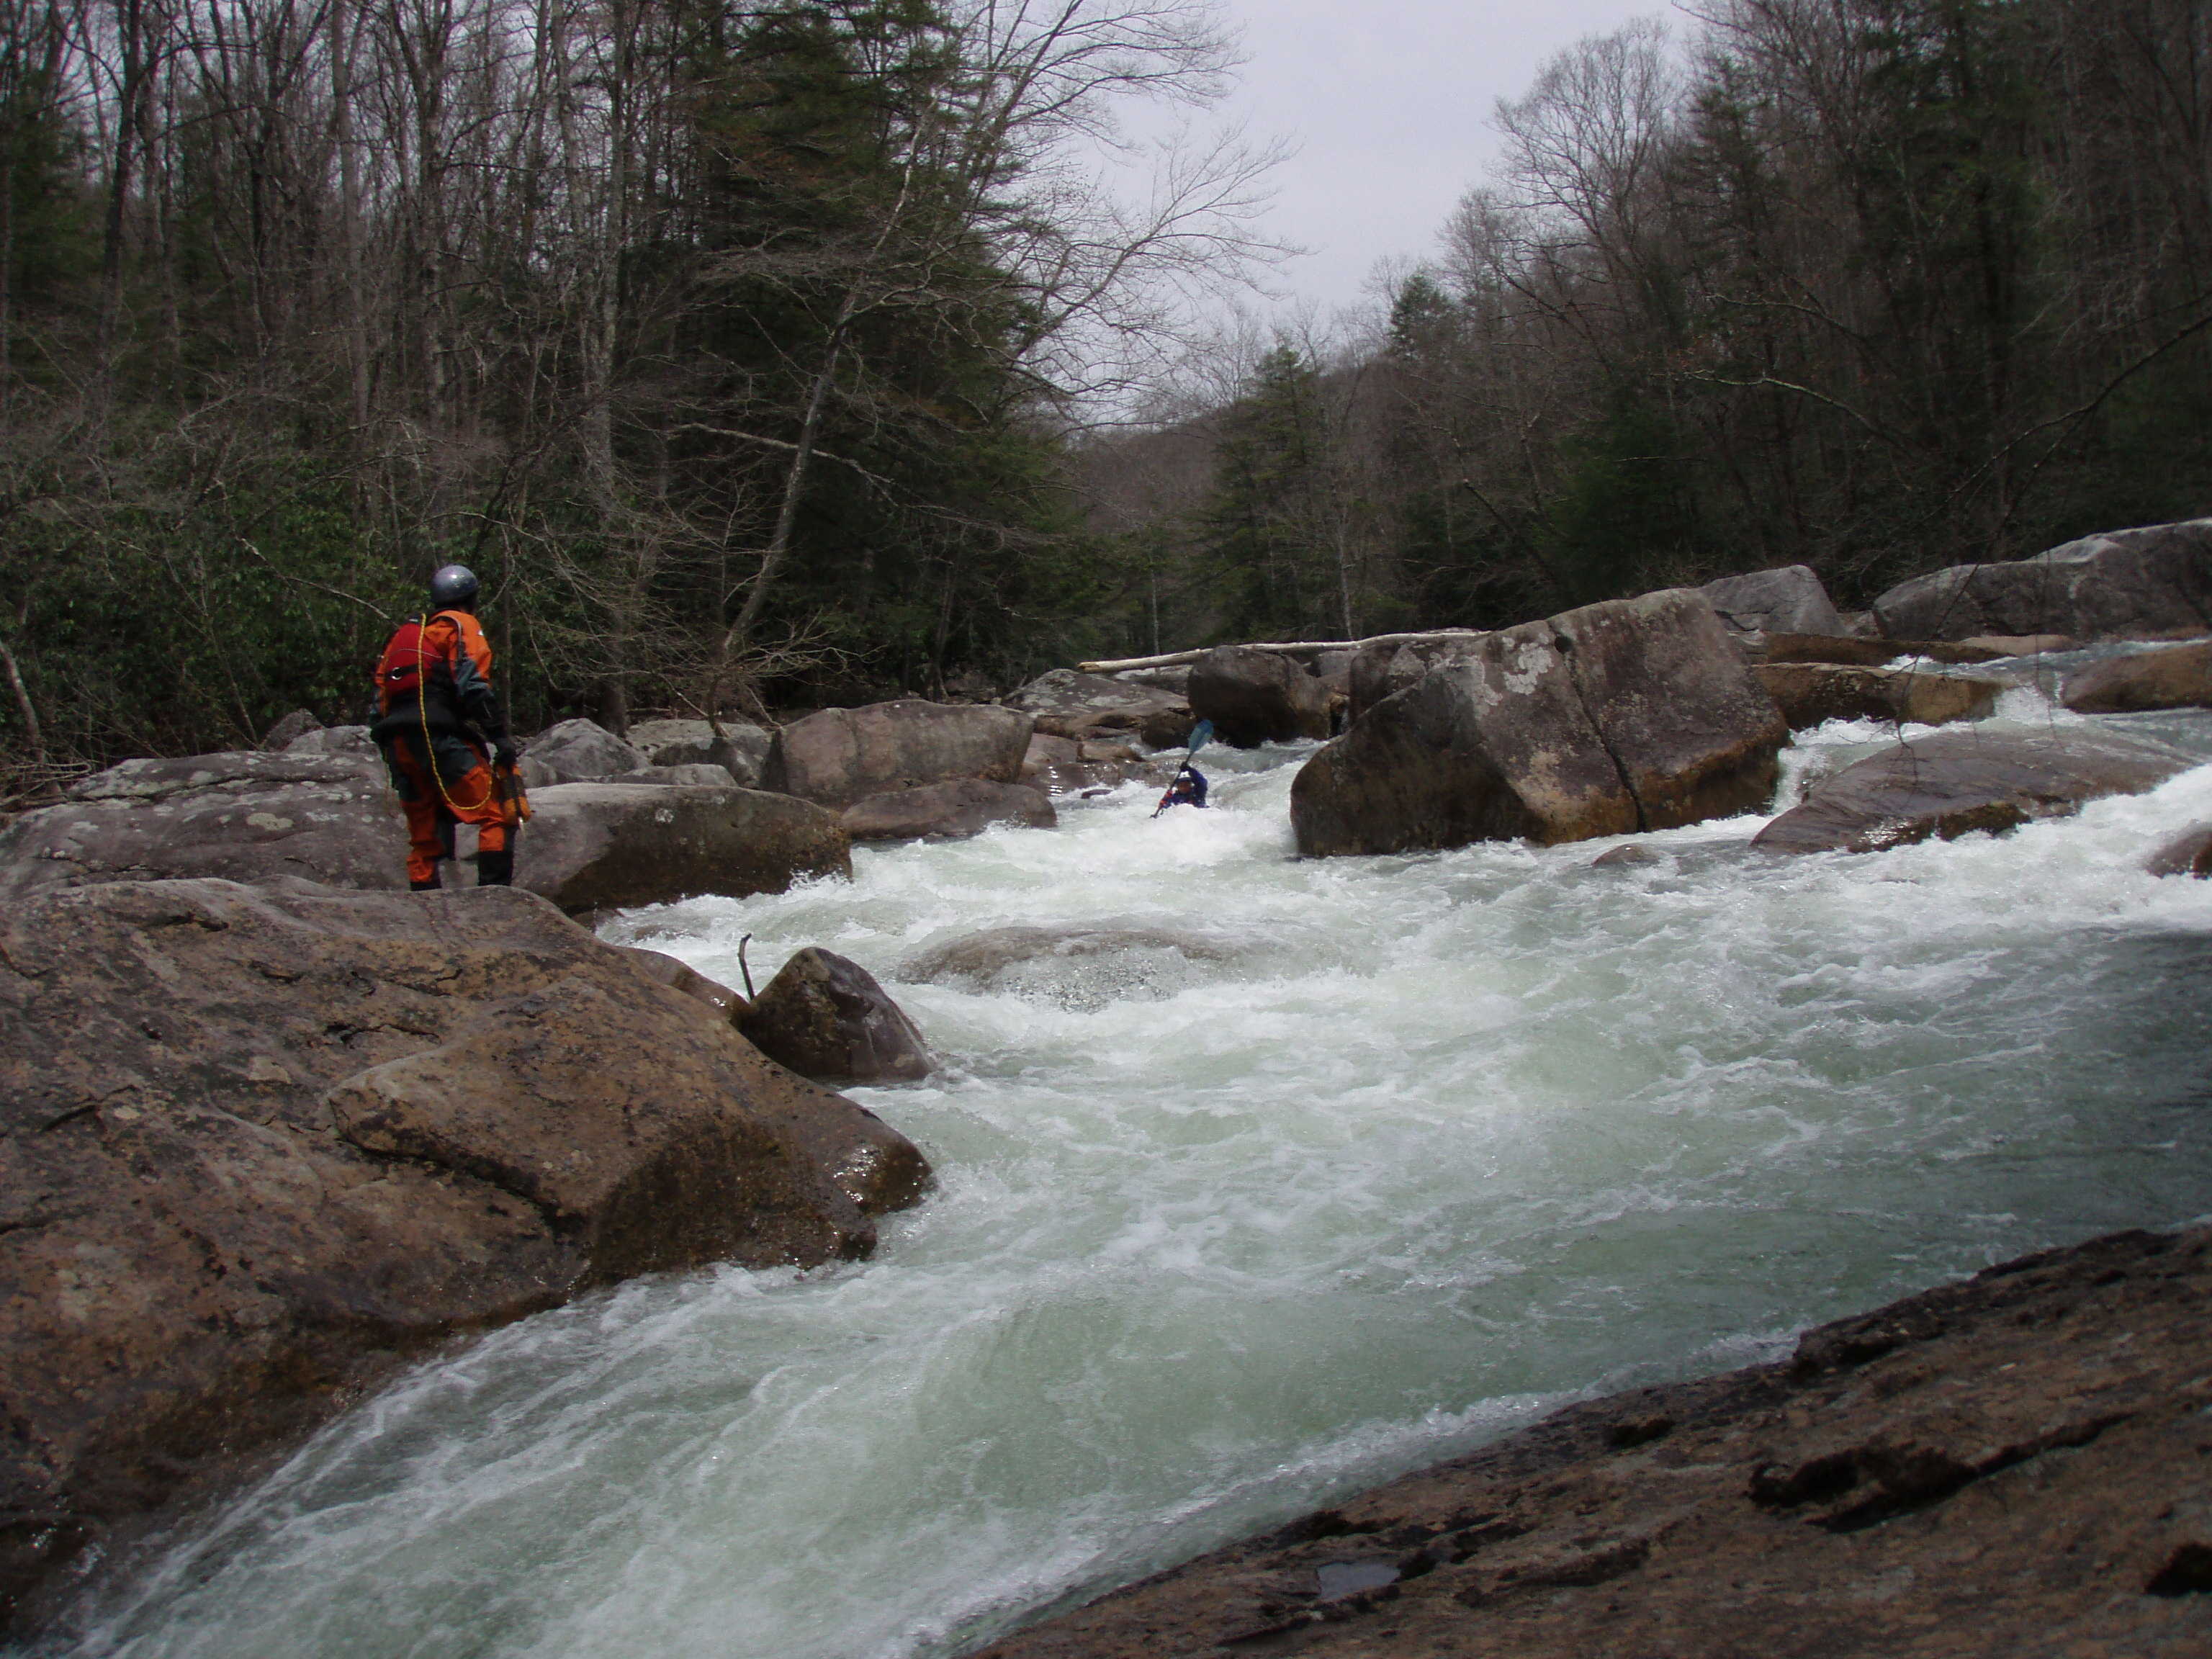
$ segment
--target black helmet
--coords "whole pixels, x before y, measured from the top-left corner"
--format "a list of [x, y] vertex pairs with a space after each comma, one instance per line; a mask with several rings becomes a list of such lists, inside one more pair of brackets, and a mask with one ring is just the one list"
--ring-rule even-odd
[[431, 578], [429, 592], [433, 605], [439, 609], [455, 608], [471, 611], [479, 592], [479, 582], [473, 572], [463, 565], [449, 564], [440, 568]]

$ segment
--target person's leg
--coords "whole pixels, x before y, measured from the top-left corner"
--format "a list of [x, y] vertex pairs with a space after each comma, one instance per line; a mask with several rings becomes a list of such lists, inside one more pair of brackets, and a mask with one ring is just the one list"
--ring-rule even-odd
[[512, 884], [513, 861], [511, 814], [483, 750], [456, 737], [439, 745], [439, 766], [445, 808], [457, 821], [475, 824], [478, 830], [477, 860], [478, 885], [505, 885]]
[[420, 744], [403, 740], [395, 743], [388, 753], [389, 766], [402, 805], [408, 832], [407, 872], [410, 891], [436, 890], [440, 888], [438, 861], [452, 856], [451, 824], [443, 822], [435, 786], [419, 751]]

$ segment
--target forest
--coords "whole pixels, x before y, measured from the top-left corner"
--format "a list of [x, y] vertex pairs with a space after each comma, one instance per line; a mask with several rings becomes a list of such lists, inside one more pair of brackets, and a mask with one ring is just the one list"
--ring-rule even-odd
[[1234, 33], [1213, 0], [826, 0], [741, 8], [715, 0], [0, 0], [0, 796], [119, 757], [243, 745], [289, 708], [353, 718], [376, 647], [444, 561], [477, 569], [518, 730], [568, 714], [753, 712], [915, 693], [982, 697], [1079, 659], [1243, 640], [1510, 623], [1606, 596], [1785, 562], [1811, 563], [1846, 605], [1927, 568], [2028, 554], [2087, 531], [2204, 514], [2212, 480], [2212, 22], [2200, 0], [1711, 0], [1569, 48], [1493, 113], [1503, 155], [1443, 227], [1406, 227], [1432, 257], [1390, 270], [1367, 318], [1219, 323], [1270, 251], [1258, 228], [1272, 155], [1233, 138], [1133, 139], [1121, 111], [1163, 100], [1202, 117], [1236, 68]]

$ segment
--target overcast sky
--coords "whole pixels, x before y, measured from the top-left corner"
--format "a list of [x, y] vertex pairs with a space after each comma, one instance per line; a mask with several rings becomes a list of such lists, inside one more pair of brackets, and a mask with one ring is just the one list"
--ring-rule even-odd
[[1672, 17], [1666, 0], [1228, 0], [1243, 35], [1247, 62], [1228, 112], [1255, 138], [1287, 137], [1298, 151], [1280, 170], [1269, 230], [1274, 237], [1315, 251], [1283, 266], [1273, 283], [1327, 308], [1358, 304], [1379, 258], [1430, 257], [1442, 224], [1464, 191], [1480, 179], [1498, 149], [1490, 116], [1496, 100], [1524, 93], [1545, 58], [1584, 35], [1607, 32], [1638, 16]]

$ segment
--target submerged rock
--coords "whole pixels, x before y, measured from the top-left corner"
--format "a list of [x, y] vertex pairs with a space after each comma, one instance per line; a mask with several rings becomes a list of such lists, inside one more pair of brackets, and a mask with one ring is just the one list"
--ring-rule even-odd
[[866, 970], [849, 959], [817, 947], [796, 952], [738, 1018], [738, 1027], [763, 1053], [793, 1071], [817, 1082], [860, 1085], [919, 1081], [933, 1070], [933, 1062], [919, 1029]]
[[1793, 731], [1814, 727], [1831, 719], [1868, 719], [1894, 722], [1936, 725], [1987, 718], [2005, 686], [1997, 681], [1887, 669], [1804, 663], [1756, 664], [1752, 671], [1778, 703]]
[[2212, 877], [2212, 824], [2198, 824], [2162, 846], [2145, 863], [2147, 872], [2158, 877], [2185, 876], [2201, 878]]
[[989, 705], [950, 705], [907, 699], [849, 709], [823, 710], [779, 730], [763, 775], [763, 786], [839, 811], [870, 797], [927, 784], [969, 779], [1012, 784], [1018, 778], [1034, 722], [1028, 714]]
[[2201, 631], [2212, 611], [2212, 520], [2199, 520], [2088, 536], [2020, 562], [1954, 566], [1899, 584], [1876, 599], [1873, 607], [1885, 634], [1900, 638], [1961, 640], [1978, 635], [2020, 636], [2051, 633], [2086, 640], [2141, 636], [2176, 630]]
[[2137, 652], [2088, 665], [2066, 678], [2060, 697], [2065, 707], [2076, 712], [2095, 714], [2126, 713], [2191, 707], [2212, 707], [2212, 640], [2201, 643]]
[[2002, 833], [2033, 818], [2064, 816], [2094, 798], [2145, 791], [2199, 763], [2195, 758], [2167, 746], [2106, 732], [2002, 732], [1973, 730], [1942, 733], [1905, 743], [1847, 767], [1815, 787], [1802, 804], [1777, 817], [1753, 838], [1753, 847], [1775, 852], [1875, 851], [1936, 837], [1948, 839], [1978, 830]]
[[1681, 825], [1759, 808], [1771, 797], [1787, 726], [1702, 598], [1669, 591], [1588, 607], [1481, 637], [1465, 660], [1439, 669], [1374, 708], [1306, 764], [1292, 785], [1291, 815], [1299, 851], [1308, 855], [1391, 853], [1516, 837], [1551, 844]]
[[1245, 955], [1245, 947], [1232, 940], [1177, 929], [1102, 924], [1060, 927], [1012, 927], [969, 934], [918, 954], [902, 965], [900, 976], [910, 981], [958, 986], [975, 991], [1013, 994], [1073, 1009], [1094, 1010], [1120, 1000], [1171, 994], [1218, 975], [1220, 965]]
[[990, 1645], [974, 1659], [1133, 1659], [1251, 1651], [1352, 1659], [1390, 1653], [1574, 1659], [1599, 1655], [1927, 1656], [1929, 1659], [2014, 1659], [2020, 1655], [2191, 1655], [2203, 1650], [2212, 1542], [2202, 1490], [2212, 1230], [2173, 1236], [2126, 1233], [1990, 1268], [1976, 1277], [1804, 1333], [1790, 1359], [1577, 1404], [1477, 1450], [1127, 1586]]
[[1218, 739], [1232, 746], [1249, 748], [1266, 743], [1328, 737], [1330, 730], [1329, 688], [1293, 659], [1283, 653], [1231, 646], [1213, 648], [1193, 665], [1188, 684], [1190, 712], [1194, 718], [1212, 721]]
[[999, 825], [1047, 829], [1056, 826], [1058, 814], [1043, 792], [1024, 785], [967, 780], [914, 787], [867, 798], [844, 810], [841, 820], [848, 836], [854, 842], [966, 839]]
[[629, 953], [601, 945], [538, 897], [509, 888], [419, 896], [263, 889], [202, 880], [111, 884], [28, 898], [0, 920], [0, 1404], [10, 1431], [0, 1453], [0, 1597], [11, 1601], [109, 1528], [228, 1477], [258, 1448], [296, 1436], [400, 1358], [629, 1275], [716, 1261], [813, 1264], [866, 1253], [877, 1215], [914, 1200], [928, 1171], [914, 1146], [855, 1104], [769, 1064], [714, 1010], [658, 982]]
[[786, 890], [799, 878], [851, 875], [849, 842], [835, 813], [786, 795], [745, 789], [614, 781], [556, 786], [530, 792], [534, 814], [516, 841], [515, 882], [574, 914], [673, 901], [705, 893], [738, 896]]
[[179, 758], [130, 760], [74, 786], [65, 803], [22, 813], [0, 830], [0, 896], [94, 882], [210, 876], [248, 882], [300, 878], [349, 888], [404, 889], [406, 829], [380, 763], [349, 755], [248, 750]]

